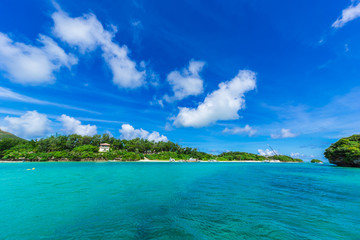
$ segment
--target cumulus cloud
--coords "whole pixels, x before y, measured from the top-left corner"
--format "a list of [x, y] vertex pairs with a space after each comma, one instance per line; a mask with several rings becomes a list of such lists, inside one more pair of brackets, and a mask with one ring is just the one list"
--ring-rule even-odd
[[192, 95], [198, 95], [203, 93], [203, 80], [199, 74], [203, 68], [206, 62], [190, 60], [188, 68], [184, 68], [181, 72], [177, 71], [173, 71], [167, 75], [167, 80], [171, 86], [175, 96], [170, 97], [165, 95], [164, 99], [169, 102], [176, 100], [180, 100]]
[[146, 140], [157, 142], [162, 142], [160, 141], [166, 142], [168, 141], [167, 137], [163, 135], [160, 135], [159, 132], [154, 131], [151, 133], [143, 129], [136, 129], [132, 126], [129, 124], [123, 124], [121, 129], [119, 131], [121, 134], [121, 138], [124, 139], [129, 140], [137, 138], [148, 139]]
[[256, 75], [254, 72], [247, 70], [241, 70], [235, 78], [227, 82], [223, 82], [219, 84], [219, 89], [208, 95], [202, 103], [201, 102], [197, 108], [190, 108], [184, 107], [180, 108], [179, 114], [175, 118], [174, 125], [178, 127], [202, 127], [207, 126], [221, 120], [233, 120], [239, 118], [238, 111], [245, 107], [245, 103], [244, 94], [249, 91], [255, 89], [256, 85]]
[[167, 142], [168, 140], [166, 136], [162, 135], [159, 134], [161, 133], [154, 131], [148, 135], [147, 138], [149, 141], [160, 142]]
[[14, 134], [20, 137], [27, 138], [42, 137], [46, 134], [51, 130], [50, 125], [50, 121], [46, 115], [38, 113], [37, 111], [29, 111], [19, 117], [12, 117], [6, 116], [1, 122], [0, 129]]
[[227, 133], [235, 135], [247, 135], [251, 137], [252, 136], [256, 133], [256, 130], [251, 127], [252, 126], [246, 125], [242, 128], [240, 127], [236, 127], [231, 129], [227, 128], [226, 127], [223, 131], [223, 133]]
[[128, 55], [128, 48], [125, 46], [120, 46], [112, 41], [117, 30], [113, 25], [111, 31], [105, 30], [101, 23], [94, 14], [85, 14], [80, 17], [73, 18], [60, 9], [52, 15], [54, 22], [53, 33], [63, 41], [74, 47], [76, 47], [83, 53], [92, 51], [99, 47], [100, 47], [103, 53], [102, 56], [110, 68], [113, 74], [113, 82], [118, 86], [124, 88], [136, 88], [145, 84], [145, 70], [142, 71], [138, 70], [136, 62], [130, 59]]
[[0, 70], [4, 71], [6, 77], [8, 77], [11, 81], [23, 84], [36, 85], [40, 85], [46, 83], [52, 83], [54, 80], [54, 72], [59, 70], [61, 67], [65, 67], [69, 68], [73, 65], [77, 63], [77, 58], [70, 54], [66, 54], [62, 48], [50, 38], [40, 34], [38, 41], [42, 45], [41, 47], [29, 45], [22, 43], [13, 41], [10, 37], [0, 32]]
[[350, 6], [342, 11], [342, 14], [332, 25], [333, 28], [338, 28], [343, 27], [346, 23], [351, 21], [359, 17], [360, 17], [360, 2], [356, 4], [353, 2]]
[[258, 151], [259, 155], [264, 156], [270, 156], [279, 155], [279, 153], [275, 150], [271, 150], [267, 149], [263, 150], [262, 149], [258, 149]]
[[63, 114], [59, 119], [63, 126], [63, 128], [62, 130], [67, 134], [76, 134], [84, 136], [91, 136], [97, 134], [97, 127], [94, 125], [86, 124], [88, 125], [82, 125], [80, 121], [72, 117], [66, 116], [68, 115]]
[[279, 134], [271, 134], [271, 138], [275, 139], [284, 138], [292, 138], [297, 136], [296, 134], [292, 133], [290, 129], [283, 129], [285, 128], [281, 129], [281, 133]]

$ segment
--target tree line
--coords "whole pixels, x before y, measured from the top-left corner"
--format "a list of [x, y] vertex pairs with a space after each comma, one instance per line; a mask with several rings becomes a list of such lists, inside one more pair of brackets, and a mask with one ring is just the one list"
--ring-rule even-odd
[[[156, 142], [138, 138], [129, 140], [114, 138], [108, 134], [89, 136], [84, 136], [73, 134], [71, 135], [58, 135], [45, 138], [32, 140], [28, 141], [20, 138], [5, 138], [0, 141], [0, 158], [4, 160], [48, 161], [55, 161], [68, 160], [72, 161], [87, 160], [111, 160], [134, 161], [146, 158], [150, 160], [168, 160], [172, 158], [176, 160], [185, 160], [191, 158], [202, 160], [207, 160], [214, 159], [220, 161], [245, 160], [253, 160], [262, 161], [267, 159], [266, 157], [254, 154], [242, 152], [227, 152], [219, 155], [215, 155], [199, 151], [195, 148], [183, 147], [176, 143], [170, 141], [164, 142]], [[111, 147], [110, 151], [102, 153], [98, 152], [100, 143], [109, 143]], [[290, 157], [281, 155], [271, 157], [271, 159], [278, 159], [281, 161], [298, 161]]]

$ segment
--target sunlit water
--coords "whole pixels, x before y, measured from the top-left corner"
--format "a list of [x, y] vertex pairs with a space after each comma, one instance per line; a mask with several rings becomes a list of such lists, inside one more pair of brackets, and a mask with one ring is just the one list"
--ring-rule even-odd
[[[334, 167], [322, 165], [262, 163], [104, 163], [0, 163], [0, 239], [360, 239], [360, 169]], [[25, 170], [35, 167], [33, 171]]]

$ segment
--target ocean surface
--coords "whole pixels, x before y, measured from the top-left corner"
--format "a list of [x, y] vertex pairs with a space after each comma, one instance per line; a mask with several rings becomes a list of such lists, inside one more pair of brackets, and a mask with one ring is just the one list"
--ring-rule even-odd
[[360, 239], [360, 169], [335, 167], [327, 165], [272, 163], [117, 163], [110, 162], [97, 163], [0, 163], [0, 239], [199, 239], [355, 239]]

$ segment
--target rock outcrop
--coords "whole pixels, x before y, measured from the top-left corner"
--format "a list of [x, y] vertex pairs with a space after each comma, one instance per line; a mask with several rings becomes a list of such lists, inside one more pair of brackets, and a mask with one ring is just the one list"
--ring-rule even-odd
[[330, 147], [326, 149], [324, 154], [327, 159], [328, 159], [330, 163], [336, 164], [337, 166], [350, 167], [360, 167], [360, 135], [352, 135], [352, 136], [345, 138], [343, 138], [332, 144], [331, 145]]

